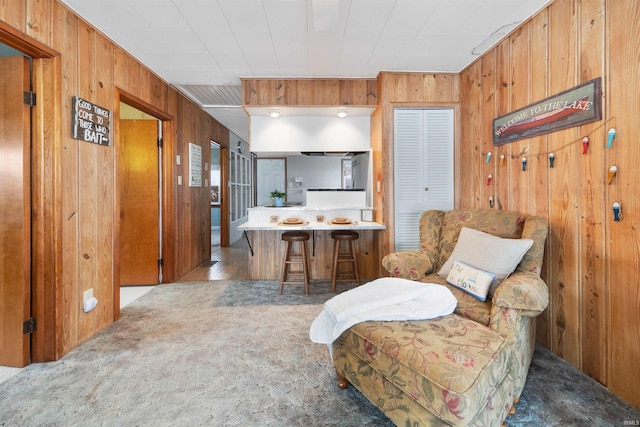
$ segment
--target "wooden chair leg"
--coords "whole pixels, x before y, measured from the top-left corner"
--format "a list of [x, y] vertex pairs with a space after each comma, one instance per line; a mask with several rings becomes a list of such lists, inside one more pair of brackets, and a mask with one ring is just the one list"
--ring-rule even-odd
[[357, 257], [356, 252], [355, 243], [352, 239], [350, 242], [351, 252], [352, 252], [353, 264], [354, 274], [356, 281], [357, 286], [360, 286], [360, 281], [357, 263]]
[[307, 253], [306, 242], [302, 241], [304, 242], [301, 242], [301, 253], [303, 264], [303, 277], [304, 281], [305, 295], [309, 295], [309, 283], [308, 266]]
[[338, 378], [338, 387], [343, 390], [347, 388], [349, 384], [346, 378], [340, 374], [337, 369], [335, 371]]
[[282, 295], [283, 288], [283, 284], [286, 278], [286, 274], [287, 262], [289, 255], [290, 242], [286, 240], [285, 245], [284, 256], [282, 262], [281, 270], [281, 274], [279, 290], [279, 294]]
[[334, 254], [332, 268], [332, 292], [336, 293], [336, 288], [337, 266], [338, 262], [339, 246], [339, 240], [335, 240], [334, 243]]

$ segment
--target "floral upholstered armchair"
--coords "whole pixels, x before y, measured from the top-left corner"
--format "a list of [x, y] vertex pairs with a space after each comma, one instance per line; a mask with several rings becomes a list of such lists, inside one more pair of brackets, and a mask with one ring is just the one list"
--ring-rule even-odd
[[[430, 320], [418, 321], [364, 322], [352, 327], [333, 343], [333, 359], [341, 388], [351, 383], [398, 425], [468, 425], [487, 426], [500, 425], [514, 409], [525, 383], [535, 344], [535, 318], [548, 306], [548, 287], [540, 277], [548, 226], [545, 218], [489, 209], [471, 209], [446, 211], [425, 211], [420, 218], [420, 250], [387, 254], [381, 262], [392, 277], [443, 285], [451, 290], [458, 302], [453, 314]], [[453, 280], [451, 271], [468, 264], [480, 268], [492, 278], [484, 297], [464, 286], [469, 282]], [[493, 261], [503, 265], [496, 267], [481, 264]]]

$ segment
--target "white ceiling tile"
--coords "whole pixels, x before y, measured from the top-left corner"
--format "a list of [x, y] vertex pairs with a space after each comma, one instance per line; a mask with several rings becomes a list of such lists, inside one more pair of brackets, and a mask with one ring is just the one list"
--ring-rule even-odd
[[273, 33], [272, 36], [273, 45], [275, 49], [276, 55], [279, 58], [284, 55], [297, 55], [306, 57], [307, 53], [307, 33], [301, 33], [297, 34], [289, 33]]
[[345, 33], [365, 33], [375, 34], [379, 33], [386, 23], [390, 12], [393, 7], [394, 2], [387, 0], [352, 0]]
[[177, 31], [188, 31], [190, 27], [171, 0], [129, 0], [130, 7], [138, 13], [144, 22], [157, 28], [170, 28]]
[[263, 6], [261, 0], [218, 0], [221, 9], [229, 25], [236, 36], [245, 32], [260, 33], [268, 33], [269, 29], [266, 18]]
[[278, 33], [282, 32], [291, 33], [305, 33], [308, 31], [307, 24], [307, 9], [305, 1], [277, 0], [264, 0], [263, 5], [269, 29], [272, 33]]

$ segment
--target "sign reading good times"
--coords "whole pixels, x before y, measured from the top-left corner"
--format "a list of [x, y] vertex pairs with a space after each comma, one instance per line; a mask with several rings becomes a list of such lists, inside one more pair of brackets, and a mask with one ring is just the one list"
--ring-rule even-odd
[[74, 112], [73, 116], [72, 129], [73, 138], [76, 139], [94, 143], [105, 146], [109, 146], [110, 124], [110, 111], [78, 97], [73, 97], [73, 108]]

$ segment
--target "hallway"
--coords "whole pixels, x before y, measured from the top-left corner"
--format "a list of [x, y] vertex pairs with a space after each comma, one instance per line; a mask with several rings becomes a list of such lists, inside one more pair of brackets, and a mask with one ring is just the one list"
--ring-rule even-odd
[[212, 265], [208, 262], [196, 268], [186, 275], [179, 279], [180, 282], [191, 281], [216, 280], [249, 280], [248, 267], [248, 246], [243, 237], [228, 247], [213, 246], [211, 250], [212, 252], [211, 261], [217, 261]]

